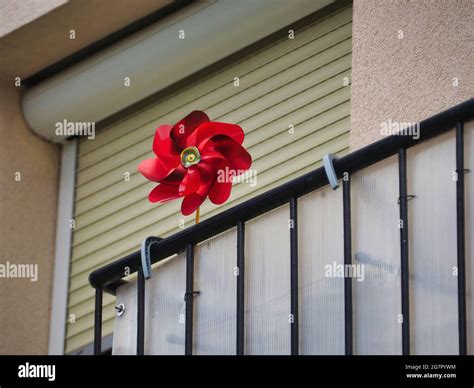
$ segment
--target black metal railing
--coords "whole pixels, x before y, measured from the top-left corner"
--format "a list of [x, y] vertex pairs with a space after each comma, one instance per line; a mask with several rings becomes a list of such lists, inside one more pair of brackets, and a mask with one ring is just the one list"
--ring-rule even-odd
[[[406, 149], [456, 127], [456, 172], [458, 176], [456, 188], [458, 292], [459, 354], [467, 354], [465, 247], [464, 140], [463, 123], [474, 118], [474, 99], [470, 99], [419, 123], [420, 136], [417, 140], [410, 136], [392, 135], [333, 161], [337, 177], [343, 181], [343, 212], [344, 264], [352, 264], [351, 231], [351, 212], [350, 175], [362, 169], [398, 153], [399, 167], [399, 193], [400, 219], [403, 226], [400, 230], [400, 243], [402, 323], [402, 354], [410, 355], [409, 282], [408, 200], [410, 196], [407, 192], [407, 172]], [[329, 184], [324, 168], [320, 167], [302, 176], [175, 234], [152, 244], [151, 249], [151, 264], [155, 263], [179, 252], [186, 251], [186, 278], [185, 355], [192, 355], [193, 335], [193, 301], [194, 245], [234, 227], [237, 227], [237, 266], [240, 273], [237, 277], [236, 354], [244, 355], [244, 292], [245, 261], [244, 252], [245, 222], [284, 204], [289, 204], [293, 226], [290, 230], [291, 313], [293, 318], [291, 329], [291, 355], [299, 354], [298, 311], [298, 263], [297, 198]], [[141, 267], [141, 252], [138, 251], [92, 272], [89, 277], [90, 284], [96, 289], [95, 310], [94, 353], [101, 354], [102, 296], [103, 291], [114, 293], [116, 288], [123, 284], [124, 268], [128, 268], [131, 273], [138, 272], [137, 289], [137, 354], [144, 354], [145, 282]], [[345, 327], [345, 354], [353, 355], [352, 286], [352, 280], [346, 276], [344, 283]]]
[[[343, 227], [344, 245], [343, 249], [344, 253], [344, 264], [348, 265], [352, 264], [352, 248], [351, 225], [351, 215], [350, 182], [347, 175], [347, 178], [343, 180]], [[353, 315], [352, 311], [352, 282], [350, 277], [344, 277], [344, 314], [345, 320], [344, 324], [345, 330], [345, 355], [353, 355], [353, 324], [352, 319]]]

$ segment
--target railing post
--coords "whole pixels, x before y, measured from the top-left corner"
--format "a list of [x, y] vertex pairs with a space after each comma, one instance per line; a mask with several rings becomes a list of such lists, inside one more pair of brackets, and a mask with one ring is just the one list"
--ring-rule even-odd
[[143, 269], [141, 267], [138, 269], [137, 286], [137, 346], [136, 351], [137, 355], [144, 355], [144, 348], [145, 314], [145, 278], [143, 273]]
[[457, 260], [458, 274], [457, 278], [458, 282], [458, 319], [459, 341], [459, 351], [460, 355], [467, 355], [467, 330], [466, 307], [466, 285], [465, 262], [465, 199], [464, 176], [465, 171], [464, 164], [464, 148], [463, 123], [459, 122], [456, 125], [456, 202], [457, 224]]
[[102, 329], [102, 307], [103, 291], [102, 287], [97, 287], [95, 291], [95, 304], [94, 327], [94, 355], [101, 355]]
[[[352, 264], [352, 247], [351, 224], [351, 206], [350, 183], [350, 177], [346, 172], [343, 181], [343, 225], [344, 247], [344, 262], [345, 266]], [[345, 330], [345, 355], [353, 355], [353, 319], [352, 314], [353, 314], [352, 291], [352, 279], [349, 277], [344, 277], [344, 308]]]
[[297, 216], [297, 198], [292, 197], [290, 201], [290, 217], [291, 221], [290, 236], [290, 272], [291, 294], [291, 314], [292, 318], [291, 327], [291, 355], [299, 355], [299, 330], [298, 307], [298, 249]]
[[399, 208], [401, 225], [400, 226], [400, 241], [401, 267], [401, 299], [402, 321], [402, 355], [410, 355], [410, 330], [409, 297], [409, 258], [408, 219], [408, 209], [407, 178], [407, 171], [406, 150], [402, 148], [398, 152], [399, 170]]
[[237, 305], [236, 318], [236, 355], [244, 355], [244, 338], [245, 298], [245, 224], [242, 220], [237, 223], [237, 267], [238, 271], [237, 282], [237, 300], [236, 307]]
[[185, 355], [192, 355], [193, 341], [193, 309], [194, 289], [193, 291], [194, 283], [194, 248], [192, 244], [188, 244], [186, 250], [186, 283], [185, 306]]

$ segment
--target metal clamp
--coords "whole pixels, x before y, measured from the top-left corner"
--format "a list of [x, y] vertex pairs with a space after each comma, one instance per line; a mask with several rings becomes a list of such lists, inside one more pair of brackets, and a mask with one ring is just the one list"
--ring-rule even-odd
[[186, 292], [184, 295], [184, 300], [186, 303], [187, 297], [191, 296], [193, 297], [200, 294], [200, 291], [194, 291], [192, 292]]
[[145, 238], [142, 242], [141, 247], [141, 265], [143, 273], [145, 279], [150, 279], [152, 271], [151, 268], [151, 247], [153, 244], [162, 240], [163, 239], [159, 237], [150, 236]]
[[407, 199], [407, 201], [417, 197], [414, 195], [403, 195], [405, 196], [400, 196], [397, 202], [399, 206], [400, 204], [401, 199]]
[[333, 190], [338, 189], [339, 185], [337, 177], [333, 163], [333, 161], [338, 159], [335, 155], [331, 154], [327, 154], [323, 156], [323, 162], [325, 171], [329, 182]]

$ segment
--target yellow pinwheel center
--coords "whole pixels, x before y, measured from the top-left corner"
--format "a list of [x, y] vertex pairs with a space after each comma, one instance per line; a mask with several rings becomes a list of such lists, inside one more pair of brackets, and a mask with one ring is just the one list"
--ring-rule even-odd
[[198, 148], [194, 147], [186, 147], [181, 153], [181, 164], [186, 168], [199, 163], [200, 161], [200, 154]]

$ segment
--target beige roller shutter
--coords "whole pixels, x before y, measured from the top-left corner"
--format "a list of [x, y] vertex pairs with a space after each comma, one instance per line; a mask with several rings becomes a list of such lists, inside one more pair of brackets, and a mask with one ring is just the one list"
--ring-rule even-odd
[[[236, 123], [242, 126], [246, 134], [244, 145], [249, 149], [254, 161], [252, 168], [257, 170], [257, 185], [253, 187], [246, 183], [235, 184], [230, 200], [224, 205], [217, 207], [206, 201], [201, 208], [202, 217], [208, 217], [316, 168], [325, 153], [343, 154], [347, 152], [350, 108], [350, 86], [345, 86], [351, 71], [351, 50], [352, 8], [347, 8], [325, 18], [297, 32], [295, 39], [281, 40], [178, 91], [144, 110], [137, 112], [99, 132], [94, 140], [81, 139], [79, 146], [75, 211], [75, 221], [69, 291], [66, 353], [92, 342], [93, 335], [93, 290], [88, 283], [88, 275], [92, 271], [138, 249], [142, 239], [148, 235], [167, 236], [179, 231], [181, 219], [190, 225], [194, 217], [184, 217], [179, 213], [180, 201], [159, 205], [148, 203], [147, 196], [154, 185], [137, 173], [137, 165], [142, 159], [152, 156], [151, 146], [155, 128], [160, 124], [173, 124], [192, 110], [205, 110], [212, 120]], [[104, 335], [112, 333], [114, 314], [113, 297], [107, 295], [104, 299]], [[234, 85], [235, 76], [239, 78], [239, 86]]]

